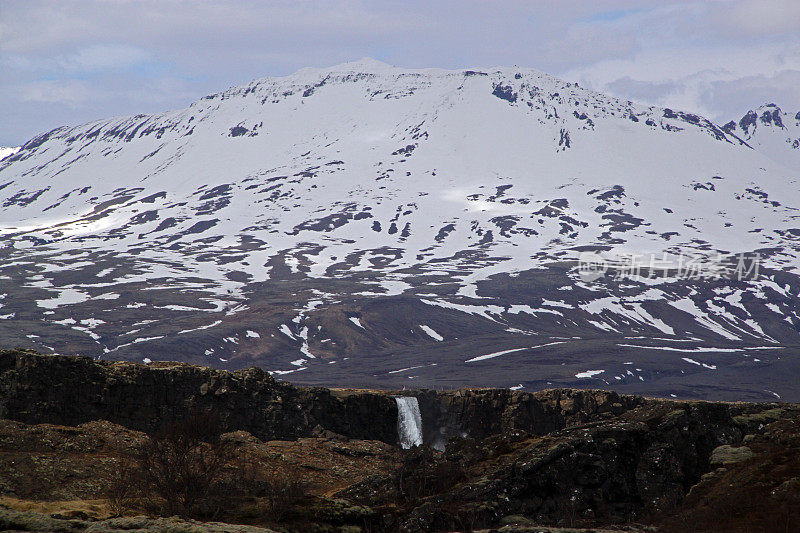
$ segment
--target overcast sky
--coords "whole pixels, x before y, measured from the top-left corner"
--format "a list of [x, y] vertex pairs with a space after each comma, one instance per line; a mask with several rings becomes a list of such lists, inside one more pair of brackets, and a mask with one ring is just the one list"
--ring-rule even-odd
[[699, 112], [717, 120], [739, 117], [746, 110], [772, 100], [786, 110], [800, 111], [800, 0], [625, 1], [621, 0], [472, 1], [418, 0], [390, 1], [203, 1], [151, 0], [70, 1], [0, 0], [0, 145], [15, 145], [62, 124], [73, 125], [99, 118], [182, 108], [201, 96], [265, 76], [284, 75], [306, 66], [324, 67], [369, 56], [402, 67], [485, 68], [509, 64], [539, 69], [592, 88], [637, 101]]

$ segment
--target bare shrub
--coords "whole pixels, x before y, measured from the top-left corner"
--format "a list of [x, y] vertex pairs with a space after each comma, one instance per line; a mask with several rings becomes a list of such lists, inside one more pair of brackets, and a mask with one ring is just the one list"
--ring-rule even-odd
[[282, 473], [274, 472], [267, 480], [264, 495], [268, 505], [268, 513], [271, 519], [277, 521], [283, 520], [292, 508], [306, 495], [306, 489], [305, 485], [298, 477]]
[[299, 472], [295, 471], [288, 465], [283, 465], [277, 469], [245, 455], [235, 458], [235, 476], [230, 476], [224, 480], [220, 488], [225, 495], [225, 504], [226, 515], [234, 515], [240, 518], [266, 520], [274, 522], [281, 522], [288, 516], [298, 502], [307, 495], [307, 484], [302, 479]]
[[112, 516], [117, 517], [121, 516], [128, 510], [135, 507], [139, 485], [135, 467], [129, 458], [123, 458], [117, 468], [113, 470], [106, 480], [107, 484], [104, 491], [104, 496], [108, 500], [109, 510]]
[[222, 429], [218, 415], [209, 411], [192, 411], [185, 418], [166, 425], [143, 443], [136, 452], [135, 459], [142, 488], [146, 490], [144, 496], [149, 500], [150, 506], [170, 515], [177, 514], [183, 516], [204, 516], [217, 514], [226, 472], [235, 459], [232, 444], [221, 439]]
[[107, 481], [106, 496], [113, 514], [120, 515], [127, 509], [138, 507], [154, 514], [172, 516], [212, 517], [218, 515], [235, 484], [233, 477], [235, 469], [234, 444], [221, 438], [222, 426], [217, 415], [213, 412], [194, 410], [183, 418], [166, 424], [158, 431], [150, 435], [131, 451], [126, 451], [118, 468]]
[[112, 514], [119, 516], [129, 509], [143, 510], [153, 515], [168, 516], [176, 515], [201, 519], [234, 518], [246, 517], [281, 521], [306, 493], [306, 486], [297, 475], [268, 467], [240, 448], [235, 439], [222, 436], [223, 427], [215, 412], [194, 410], [183, 418], [166, 424], [131, 450], [124, 451], [119, 467], [107, 480], [106, 496]]

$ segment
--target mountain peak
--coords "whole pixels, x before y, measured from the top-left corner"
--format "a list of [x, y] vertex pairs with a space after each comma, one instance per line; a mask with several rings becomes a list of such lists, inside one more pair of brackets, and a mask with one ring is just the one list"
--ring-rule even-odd
[[[399, 68], [370, 57], [365, 57], [358, 60], [350, 61], [337, 64], [332, 66], [318, 67], [308, 67], [302, 68], [291, 74], [285, 77], [290, 79], [297, 78], [317, 77], [332, 74], [349, 73], [347, 74], [358, 73], [375, 74], [387, 72]], [[261, 82], [274, 79], [271, 77], [267, 77], [259, 80]]]
[[331, 67], [331, 70], [349, 70], [372, 71], [382, 71], [394, 68], [394, 66], [376, 59], [369, 57], [364, 57], [358, 60], [347, 62]]
[[793, 115], [784, 111], [775, 102], [768, 102], [748, 111], [739, 119], [730, 121], [722, 127], [725, 132], [737, 136], [746, 141], [749, 145], [790, 168], [796, 167], [797, 157], [800, 146], [800, 111]]

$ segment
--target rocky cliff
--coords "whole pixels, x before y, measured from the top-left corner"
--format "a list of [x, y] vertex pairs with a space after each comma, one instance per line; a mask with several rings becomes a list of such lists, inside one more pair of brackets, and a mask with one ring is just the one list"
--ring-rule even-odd
[[[532, 393], [499, 389], [464, 389], [449, 391], [417, 390], [401, 391], [338, 390], [313, 387], [300, 387], [278, 380], [256, 367], [232, 372], [180, 363], [153, 363], [148, 365], [125, 362], [97, 361], [87, 357], [43, 355], [27, 350], [0, 350], [0, 417], [24, 422], [75, 425], [95, 420], [105, 420], [139, 431], [154, 431], [164, 422], [180, 418], [193, 409], [212, 409], [218, 412], [227, 431], [244, 430], [263, 440], [288, 439], [335, 434], [348, 438], [397, 443], [397, 409], [393, 395], [417, 396], [422, 416], [425, 443], [441, 447], [452, 437], [483, 438], [516, 430], [539, 436], [579, 424], [616, 418], [638, 407], [660, 405], [689, 405], [685, 402], [671, 402], [596, 390], [556, 389]], [[762, 409], [755, 404], [723, 404], [695, 403], [701, 411], [715, 409], [728, 420], [743, 411]]]
[[300, 388], [274, 379], [266, 372], [257, 368], [231, 372], [177, 363], [159, 363], [148, 365], [93, 360], [87, 357], [45, 356], [22, 350], [0, 351], [0, 417], [31, 423], [75, 425], [94, 420], [107, 420], [129, 428], [144, 431], [154, 431], [165, 422], [183, 417], [192, 409], [212, 409], [219, 414], [226, 429], [247, 431], [262, 440], [293, 439], [333, 432], [350, 437], [391, 442], [396, 442], [396, 405], [390, 396], [370, 392], [338, 393], [323, 388]]
[[[483, 439], [457, 438], [450, 441], [442, 459], [434, 460], [423, 457], [415, 458], [431, 470], [418, 483], [422, 487], [420, 497], [400, 520], [401, 531], [440, 531], [470, 529], [472, 524], [489, 525], [501, 523], [506, 517], [526, 517], [524, 521], [539, 524], [560, 524], [579, 523], [586, 526], [622, 522], [639, 522], [652, 515], [661, 515], [678, 507], [686, 495], [712, 468], [712, 453], [728, 449], [746, 453], [740, 444], [754, 419], [748, 414], [732, 416], [740, 407], [722, 404], [643, 401], [637, 407], [616, 415], [610, 411], [597, 422], [579, 423], [539, 438], [514, 429]], [[402, 498], [396, 476], [363, 481], [341, 492], [340, 496], [364, 505], [379, 507]], [[413, 479], [413, 471], [404, 475]]]

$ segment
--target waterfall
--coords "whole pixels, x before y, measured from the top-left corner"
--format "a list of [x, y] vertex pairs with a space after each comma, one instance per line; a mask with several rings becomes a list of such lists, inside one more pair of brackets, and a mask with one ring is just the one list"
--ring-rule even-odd
[[416, 397], [395, 397], [398, 409], [398, 435], [400, 444], [403, 449], [408, 449], [414, 446], [418, 446], [423, 443], [422, 430], [422, 421], [418, 401]]

